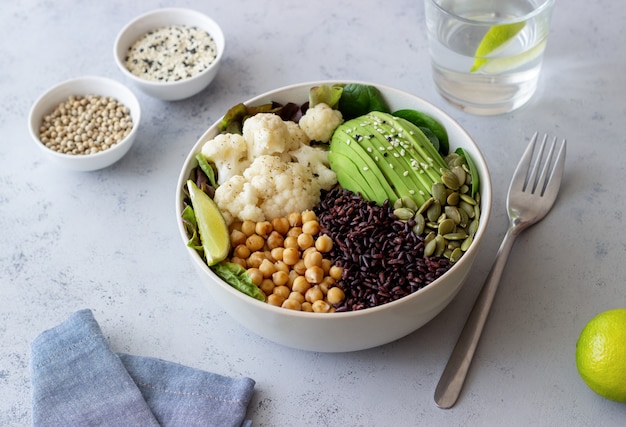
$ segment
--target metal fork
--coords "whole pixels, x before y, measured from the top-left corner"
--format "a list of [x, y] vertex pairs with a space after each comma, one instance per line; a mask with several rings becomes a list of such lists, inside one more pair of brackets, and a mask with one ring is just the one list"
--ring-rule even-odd
[[[535, 148], [539, 134], [535, 133], [514, 173], [507, 196], [507, 205], [509, 220], [509, 227], [498, 250], [493, 266], [480, 292], [435, 390], [434, 398], [438, 407], [446, 409], [454, 405], [461, 391], [497, 290], [509, 254], [516, 238], [523, 230], [543, 219], [553, 206], [559, 190], [564, 168], [566, 145], [565, 139], [557, 146], [557, 137], [553, 139], [545, 156], [545, 151], [548, 135], [544, 136], [537, 150]], [[534, 155], [535, 160], [531, 163]]]

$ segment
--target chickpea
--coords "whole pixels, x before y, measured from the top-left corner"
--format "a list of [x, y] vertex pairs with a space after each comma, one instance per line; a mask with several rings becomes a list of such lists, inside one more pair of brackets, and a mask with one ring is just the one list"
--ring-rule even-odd
[[291, 292], [291, 291], [287, 286], [281, 285], [283, 286], [276, 286], [273, 290], [273, 294], [281, 296], [284, 299], [288, 298], [288, 297]]
[[259, 269], [257, 268], [248, 268], [247, 272], [251, 280], [255, 285], [260, 286], [263, 280], [263, 275]]
[[267, 303], [279, 307], [281, 307], [282, 303], [284, 302], [285, 298], [279, 295], [272, 293], [274, 294], [269, 295], [267, 299]]
[[261, 263], [259, 267], [258, 267], [261, 272], [262, 273], [264, 278], [268, 278], [272, 276], [276, 271], [276, 270], [275, 266], [273, 262], [267, 259], [264, 259]]
[[318, 250], [323, 253], [326, 253], [331, 251], [333, 247], [333, 242], [331, 238], [329, 236], [325, 235], [320, 235], [316, 240], [315, 245]]
[[255, 233], [256, 225], [253, 221], [249, 220], [244, 220], [241, 226], [241, 231], [247, 236], [249, 236]]
[[301, 276], [295, 271], [291, 269], [290, 269], [288, 273], [289, 277], [289, 286], [292, 286], [294, 282], [297, 278]]
[[300, 304], [306, 301], [303, 294], [299, 292], [296, 292], [292, 291], [289, 296], [288, 299], [292, 299], [297, 300]]
[[242, 268], [247, 269], [248, 267], [246, 262], [244, 259], [237, 257], [232, 257], [230, 260], [232, 263], [240, 265]]
[[260, 252], [259, 251], [252, 253], [247, 259], [247, 264], [249, 268], [259, 268], [262, 263], [266, 258], [264, 252]]
[[283, 257], [284, 247], [277, 247], [273, 249], [270, 251], [272, 258], [277, 262], [282, 262]]
[[284, 247], [284, 237], [278, 232], [274, 230], [268, 236], [266, 241], [267, 245], [270, 250], [280, 247]]
[[320, 313], [327, 313], [330, 311], [331, 307], [326, 301], [322, 300], [318, 300], [314, 302], [313, 301], [312, 306], [313, 312]]
[[320, 226], [317, 220], [313, 220], [305, 222], [304, 221], [302, 228], [303, 233], [307, 233], [313, 235], [317, 235], [320, 231]]
[[291, 288], [292, 288], [292, 291], [298, 292], [304, 294], [311, 288], [311, 284], [308, 282], [304, 276], [297, 276], [293, 281]]
[[329, 288], [330, 290], [331, 285], [327, 282], [323, 280], [322, 282], [317, 285], [325, 296], [327, 295]]
[[298, 246], [303, 250], [313, 246], [314, 244], [314, 240], [312, 234], [303, 233], [297, 236], [297, 238]]
[[319, 300], [323, 300], [324, 296], [322, 292], [318, 286], [314, 286], [312, 287], [306, 291], [305, 295], [305, 299], [309, 302], [313, 304], [314, 302]]
[[302, 235], [302, 228], [300, 227], [291, 227], [287, 233], [287, 237], [288, 236], [298, 237], [301, 233]]
[[312, 284], [316, 284], [320, 283], [323, 279], [324, 277], [324, 273], [321, 267], [317, 266], [313, 266], [311, 267], [306, 269], [304, 275], [307, 281]]
[[279, 271], [275, 271], [272, 275], [272, 279], [273, 283], [277, 286], [287, 285], [289, 281], [289, 276], [287, 272], [285, 271], [277, 270]]
[[321, 264], [322, 269], [324, 270], [325, 274], [329, 274], [329, 272], [332, 266], [333, 265], [331, 260], [323, 258]]
[[338, 280], [342, 278], [343, 272], [343, 268], [339, 266], [333, 265], [329, 270], [329, 276], [336, 280]]
[[273, 229], [282, 235], [285, 235], [288, 231], [290, 227], [289, 220], [286, 218], [282, 217], [280, 218], [276, 218], [272, 220], [272, 223]]
[[317, 216], [314, 211], [308, 210], [303, 212], [302, 211], [301, 217], [303, 225], [308, 222], [313, 221], [317, 221]]
[[345, 298], [345, 294], [343, 290], [341, 288], [337, 287], [333, 287], [328, 290], [327, 297], [327, 301], [329, 304], [334, 305], [342, 302]]
[[236, 229], [231, 231], [230, 236], [231, 246], [235, 247], [241, 244], [245, 244], [245, 243], [247, 236], [240, 230], [236, 230]]
[[289, 247], [284, 250], [283, 255], [283, 261], [285, 264], [293, 266], [294, 265], [299, 261], [300, 257], [300, 255], [298, 249], [290, 247]]
[[294, 299], [285, 299], [282, 304], [281, 306], [282, 308], [294, 310], [299, 311], [301, 310], [301, 303], [298, 301]]
[[229, 229], [231, 232], [235, 230], [240, 231], [241, 231], [242, 223], [242, 221], [240, 220], [235, 220], [230, 224]]
[[304, 275], [307, 269], [304, 263], [304, 260], [300, 259], [299, 259], [297, 263], [292, 266], [293, 270], [297, 272], [300, 275]]
[[251, 252], [245, 244], [240, 244], [235, 247], [235, 248], [233, 252], [233, 256], [244, 259], [246, 259], [250, 256]]
[[246, 245], [250, 250], [252, 252], [258, 251], [262, 249], [263, 248], [265, 244], [265, 240], [260, 236], [256, 234], [251, 234], [246, 240]]
[[268, 221], [260, 221], [262, 222], [257, 222], [255, 226], [255, 233], [259, 235], [264, 238], [267, 238], [273, 230], [273, 228], [272, 224]]
[[321, 267], [323, 262], [323, 258], [322, 254], [312, 247], [308, 249], [313, 249], [313, 250], [303, 254], [304, 263], [307, 269], [314, 266]]
[[284, 241], [283, 245], [285, 249], [290, 248], [294, 248], [298, 249], [299, 248], [297, 240], [297, 238], [293, 236], [289, 236], [285, 238]]
[[306, 301], [301, 304], [301, 311], [306, 312], [313, 312], [312, 305], [310, 302]]
[[290, 270], [290, 267], [285, 263], [281, 260], [277, 260], [279, 261], [275, 261], [276, 272], [281, 271], [282, 271], [288, 274], [289, 274]]
[[288, 218], [289, 224], [293, 227], [298, 227], [302, 225], [302, 217], [300, 213], [294, 212], [296, 213], [291, 213], [289, 214], [287, 220]]
[[266, 295], [271, 295], [273, 292], [274, 287], [275, 289], [275, 283], [270, 279], [264, 279], [259, 287], [265, 294]]

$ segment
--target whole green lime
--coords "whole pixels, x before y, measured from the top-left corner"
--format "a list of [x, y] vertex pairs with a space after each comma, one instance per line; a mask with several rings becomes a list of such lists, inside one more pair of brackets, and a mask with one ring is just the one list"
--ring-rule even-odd
[[619, 308], [602, 312], [591, 319], [583, 329], [576, 345], [576, 361], [578, 372], [586, 384], [599, 395], [610, 400], [621, 402], [626, 402], [626, 308]]

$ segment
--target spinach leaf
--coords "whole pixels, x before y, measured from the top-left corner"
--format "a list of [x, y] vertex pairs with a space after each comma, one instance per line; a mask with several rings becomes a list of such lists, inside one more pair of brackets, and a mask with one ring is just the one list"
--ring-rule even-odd
[[342, 113], [344, 120], [349, 120], [366, 114], [372, 111], [377, 111], [389, 113], [390, 109], [379, 90], [373, 86], [354, 83], [344, 85], [342, 94], [338, 104], [338, 109]]

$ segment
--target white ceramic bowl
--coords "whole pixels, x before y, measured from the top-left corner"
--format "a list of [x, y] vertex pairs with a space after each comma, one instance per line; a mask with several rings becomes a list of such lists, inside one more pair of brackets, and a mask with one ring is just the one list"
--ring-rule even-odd
[[[101, 169], [110, 166], [122, 158], [132, 146], [136, 138], [141, 116], [141, 110], [139, 102], [131, 90], [115, 80], [96, 76], [87, 76], [68, 80], [53, 87], [47, 91], [37, 99], [30, 110], [28, 122], [30, 134], [45, 156], [66, 168], [77, 171], [91, 171]], [[132, 130], [127, 136], [112, 147], [94, 154], [74, 155], [66, 154], [52, 150], [44, 145], [39, 138], [41, 125], [43, 117], [53, 112], [60, 103], [66, 101], [68, 97], [77, 95], [95, 95], [111, 97], [129, 108], [133, 124]]]
[[[479, 171], [481, 183], [481, 217], [480, 224], [471, 248], [440, 278], [418, 291], [399, 300], [383, 305], [358, 311], [326, 314], [294, 311], [276, 307], [254, 299], [232, 288], [210, 270], [195, 250], [187, 248], [188, 254], [215, 301], [222, 306], [229, 315], [248, 329], [272, 341], [290, 347], [306, 350], [324, 352], [344, 352], [366, 349], [394, 341], [418, 329], [433, 318], [444, 309], [459, 291], [479, 252], [490, 217], [492, 192], [490, 176], [484, 158], [476, 144], [460, 125], [444, 112], [421, 98], [389, 87], [376, 85], [392, 109], [412, 108], [430, 115], [440, 121], [448, 132], [451, 151], [461, 146], [470, 154]], [[309, 87], [321, 84], [342, 83], [325, 81], [300, 84], [278, 89], [249, 100], [246, 105], [259, 105], [270, 101], [304, 103], [308, 98]], [[202, 144], [216, 136], [219, 120], [202, 135], [185, 160], [177, 185], [176, 206], [178, 219], [183, 208], [183, 187], [191, 171], [197, 164], [194, 156], [201, 151]], [[186, 245], [188, 238], [181, 220], [178, 225], [181, 238]]]
[[[138, 17], [126, 25], [117, 36], [114, 45], [114, 58], [117, 65], [125, 76], [131, 80], [135, 85], [148, 95], [160, 99], [170, 101], [185, 99], [198, 93], [207, 87], [215, 77], [218, 71], [225, 48], [225, 37], [219, 25], [209, 17], [194, 10], [177, 8], [165, 8], [149, 12]], [[173, 82], [157, 82], [143, 79], [131, 73], [125, 65], [125, 57], [130, 46], [148, 32], [168, 25], [178, 25], [195, 26], [208, 32], [216, 42], [217, 55], [212, 64], [202, 72], [192, 77]]]

